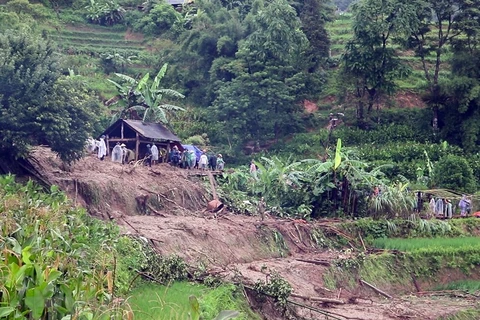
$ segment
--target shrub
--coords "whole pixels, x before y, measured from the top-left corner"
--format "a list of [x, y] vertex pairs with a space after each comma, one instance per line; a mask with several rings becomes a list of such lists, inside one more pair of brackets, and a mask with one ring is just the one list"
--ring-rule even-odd
[[120, 6], [117, 2], [113, 1], [100, 1], [90, 0], [90, 4], [87, 6], [85, 8], [87, 12], [86, 17], [91, 23], [110, 26], [117, 24], [123, 21], [125, 10], [124, 8]]
[[451, 189], [471, 193], [475, 192], [476, 188], [475, 180], [472, 169], [466, 160], [466, 159], [460, 156], [448, 155], [440, 159], [435, 165], [433, 173], [433, 180], [436, 187]]
[[138, 21], [133, 23], [133, 27], [135, 31], [140, 31], [149, 36], [158, 35], [163, 33], [169, 30], [177, 21], [181, 20], [181, 15], [169, 4], [165, 2], [157, 4], [144, 16]]

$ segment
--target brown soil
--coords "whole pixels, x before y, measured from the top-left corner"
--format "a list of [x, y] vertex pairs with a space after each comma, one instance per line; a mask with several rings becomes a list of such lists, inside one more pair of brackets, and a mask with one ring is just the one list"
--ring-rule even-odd
[[308, 100], [304, 100], [303, 105], [304, 103], [304, 109], [306, 113], [314, 113], [314, 112], [318, 111], [318, 106], [313, 102]]
[[[142, 166], [120, 165], [107, 160], [101, 161], [94, 156], [89, 156], [69, 167], [62, 165], [58, 158], [48, 148], [36, 148], [32, 156], [37, 160], [36, 167], [50, 183], [59, 185], [77, 205], [85, 206], [93, 215], [114, 220], [122, 227], [124, 233], [140, 235], [150, 240], [160, 254], [177, 254], [184, 258], [192, 268], [207, 274], [251, 286], [258, 280], [266, 280], [274, 270], [292, 285], [294, 294], [307, 297], [318, 297], [344, 300], [345, 304], [331, 304], [291, 297], [292, 301], [333, 313], [339, 319], [436, 319], [473, 306], [472, 301], [465, 298], [400, 296], [398, 291], [389, 292], [395, 299], [387, 300], [369, 288], [360, 286], [353, 291], [328, 289], [323, 282], [323, 274], [333, 260], [339, 258], [342, 253], [319, 248], [312, 240], [312, 229], [319, 228], [331, 232], [336, 221], [323, 221], [309, 224], [302, 220], [280, 219], [268, 216], [263, 222], [254, 216], [236, 215], [225, 210], [215, 215], [205, 211], [206, 203], [212, 199], [202, 177], [195, 176], [198, 172], [179, 169], [163, 164], [150, 168]], [[251, 305], [266, 319], [282, 319], [278, 308], [263, 297], [247, 292]], [[291, 306], [296, 318], [313, 319], [324, 319], [324, 315], [303, 307]], [[143, 214], [136, 198], [146, 197], [150, 207], [148, 215]], [[402, 289], [411, 288], [412, 284], [408, 284]], [[392, 288], [380, 288], [388, 291]]]

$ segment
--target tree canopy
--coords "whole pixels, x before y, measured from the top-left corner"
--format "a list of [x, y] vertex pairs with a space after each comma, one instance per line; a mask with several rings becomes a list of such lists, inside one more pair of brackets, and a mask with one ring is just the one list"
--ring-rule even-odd
[[94, 103], [91, 96], [83, 83], [78, 81], [74, 78], [60, 76], [58, 60], [54, 53], [54, 48], [51, 43], [33, 35], [20, 32], [8, 31], [0, 35], [0, 148], [4, 154], [20, 157], [26, 156], [31, 145], [48, 144], [64, 161], [71, 161], [79, 159], [86, 139], [91, 131], [93, 120], [93, 109]]

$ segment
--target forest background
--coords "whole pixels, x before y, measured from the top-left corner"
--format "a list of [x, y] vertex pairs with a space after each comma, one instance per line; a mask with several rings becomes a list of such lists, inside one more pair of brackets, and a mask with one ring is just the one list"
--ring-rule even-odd
[[[200, 1], [175, 7], [162, 1], [40, 1], [14, 0], [2, 2], [0, 16], [2, 65], [0, 75], [1, 104], [0, 133], [2, 154], [19, 157], [27, 155], [30, 145], [48, 144], [66, 161], [78, 160], [87, 135], [97, 135], [116, 117], [136, 117], [164, 122], [185, 141], [222, 153], [229, 165], [247, 164], [253, 157], [263, 166], [262, 182], [275, 182], [270, 190], [267, 183], [251, 187], [240, 178], [231, 178], [226, 185], [251, 195], [270, 194], [270, 202], [276, 207], [316, 216], [328, 211], [369, 214], [379, 206], [359, 203], [358, 198], [378, 184], [395, 199], [406, 190], [440, 187], [471, 193], [476, 192], [480, 177], [478, 147], [480, 78], [478, 41], [479, 21], [478, 1], [378, 1], [366, 0], [354, 4], [314, 0], [294, 1]], [[395, 211], [391, 199], [383, 199], [382, 212]], [[410, 206], [400, 200], [400, 206]]]

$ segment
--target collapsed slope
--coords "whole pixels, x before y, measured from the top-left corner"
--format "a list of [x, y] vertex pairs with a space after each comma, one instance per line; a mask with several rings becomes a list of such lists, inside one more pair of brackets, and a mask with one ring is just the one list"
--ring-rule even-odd
[[[341, 237], [348, 243], [355, 239], [337, 229], [337, 221], [328, 221], [309, 223], [301, 220], [281, 219], [269, 217], [264, 221], [252, 216], [236, 215], [226, 210], [216, 217], [204, 210], [211, 197], [196, 172], [174, 168], [164, 163], [150, 168], [142, 166], [120, 165], [107, 160], [101, 161], [94, 156], [89, 156], [71, 166], [64, 166], [48, 148], [36, 148], [33, 153], [33, 165], [49, 183], [59, 185], [77, 205], [85, 206], [93, 216], [113, 220], [123, 227], [124, 232], [146, 237], [160, 255], [176, 254], [185, 259], [200, 276], [210, 275], [230, 281], [242, 283], [251, 288], [256, 281], [270, 278], [274, 271], [289, 282], [293, 289], [292, 301], [309, 307], [292, 306], [294, 316], [309, 319], [320, 319], [319, 310], [325, 310], [339, 319], [437, 319], [471, 307], [475, 302], [466, 298], [400, 296], [415, 291], [414, 283], [409, 283], [385, 289], [395, 298], [386, 299], [367, 287], [358, 285], [353, 290], [346, 287], [330, 288], [324, 282], [324, 274], [336, 267], [336, 261], [349, 258], [350, 251], [340, 251], [326, 248], [327, 237]], [[267, 319], [279, 319], [283, 317], [277, 307], [250, 291], [245, 291], [251, 303]]]

